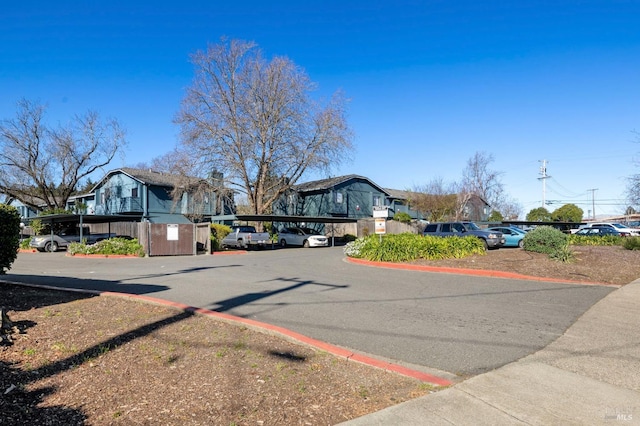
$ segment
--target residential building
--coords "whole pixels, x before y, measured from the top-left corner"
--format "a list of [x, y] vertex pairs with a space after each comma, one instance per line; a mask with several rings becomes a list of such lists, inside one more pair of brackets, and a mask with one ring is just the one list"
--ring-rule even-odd
[[320, 216], [354, 218], [372, 218], [374, 206], [383, 207], [389, 194], [379, 186], [366, 177], [355, 175], [348, 175], [313, 181], [296, 185], [273, 205], [273, 213], [279, 215], [306, 216]]
[[[235, 206], [233, 202], [233, 194], [222, 186], [221, 181], [209, 181], [197, 178], [181, 178], [175, 175], [149, 170], [129, 168], [121, 168], [109, 172], [93, 187], [95, 214], [101, 215], [139, 215], [141, 220], [158, 223], [185, 223], [205, 221], [213, 215], [233, 214], [235, 210]], [[174, 199], [174, 188], [184, 188], [178, 199]]]
[[28, 206], [19, 200], [15, 198], [9, 198], [7, 204], [16, 208], [20, 216], [22, 223], [38, 215], [38, 212], [31, 207]]
[[[412, 219], [419, 220], [429, 219], [411, 207], [412, 191], [383, 188], [366, 177], [353, 174], [312, 181], [296, 185], [273, 205], [273, 213], [278, 215], [343, 217], [359, 219], [372, 217], [374, 209], [388, 207], [388, 217], [392, 218], [398, 213], [403, 212], [408, 214]], [[458, 220], [486, 221], [492, 208], [482, 198], [470, 194], [464, 201]]]

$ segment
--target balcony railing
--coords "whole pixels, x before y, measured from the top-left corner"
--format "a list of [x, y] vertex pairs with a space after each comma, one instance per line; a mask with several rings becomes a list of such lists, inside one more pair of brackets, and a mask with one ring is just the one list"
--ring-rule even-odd
[[142, 202], [141, 197], [124, 197], [107, 200], [106, 204], [96, 205], [96, 214], [103, 214], [107, 215], [112, 214], [137, 213], [142, 213], [143, 211]]

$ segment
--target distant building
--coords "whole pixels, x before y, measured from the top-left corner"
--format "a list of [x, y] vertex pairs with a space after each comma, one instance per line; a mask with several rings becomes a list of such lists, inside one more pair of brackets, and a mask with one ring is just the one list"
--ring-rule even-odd
[[346, 175], [337, 177], [313, 181], [296, 185], [279, 199], [273, 206], [273, 213], [277, 215], [342, 217], [355, 219], [372, 217], [374, 206], [384, 206], [386, 199], [389, 195], [386, 191], [366, 177], [355, 175]]
[[[273, 205], [273, 213], [278, 215], [343, 217], [355, 219], [373, 217], [373, 209], [388, 207], [388, 218], [392, 218], [400, 212], [407, 213], [413, 220], [420, 220], [429, 219], [411, 207], [411, 200], [416, 196], [410, 191], [384, 188], [365, 177], [354, 174], [312, 181], [295, 185]], [[460, 213], [463, 217], [458, 219], [478, 221], [486, 221], [491, 211], [490, 205], [480, 197], [471, 194], [464, 204]]]

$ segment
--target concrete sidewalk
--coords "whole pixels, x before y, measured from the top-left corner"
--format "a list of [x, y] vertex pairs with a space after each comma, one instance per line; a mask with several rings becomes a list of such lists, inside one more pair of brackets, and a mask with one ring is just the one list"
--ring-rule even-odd
[[449, 388], [342, 424], [350, 426], [367, 425], [512, 425], [516, 424], [549, 425], [640, 424], [640, 279], [613, 292], [597, 303], [572, 325], [561, 337], [541, 351], [488, 373], [477, 376]]

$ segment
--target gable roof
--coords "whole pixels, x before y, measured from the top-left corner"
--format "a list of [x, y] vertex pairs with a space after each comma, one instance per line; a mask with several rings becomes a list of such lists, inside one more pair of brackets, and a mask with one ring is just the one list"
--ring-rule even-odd
[[117, 173], [122, 173], [144, 184], [172, 188], [178, 185], [184, 185], [186, 178], [186, 182], [195, 184], [204, 180], [196, 177], [188, 177], [184, 178], [180, 176], [168, 173], [160, 172], [149, 169], [140, 169], [124, 167], [125, 168], [115, 169], [110, 171], [92, 188], [91, 192], [94, 192], [97, 187], [110, 176]]
[[384, 188], [384, 190], [388, 193], [391, 198], [402, 200], [409, 200], [414, 192], [405, 190], [400, 190], [388, 188]]
[[338, 185], [346, 182], [350, 180], [364, 180], [382, 192], [388, 195], [388, 193], [381, 187], [369, 179], [363, 176], [353, 174], [312, 181], [296, 185], [292, 188], [298, 192], [308, 192], [328, 190], [333, 188]]

